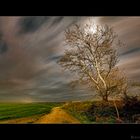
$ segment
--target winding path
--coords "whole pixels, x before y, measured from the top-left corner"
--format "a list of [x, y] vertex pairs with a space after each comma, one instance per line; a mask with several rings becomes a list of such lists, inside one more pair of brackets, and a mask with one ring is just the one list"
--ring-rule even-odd
[[69, 114], [59, 107], [54, 107], [50, 113], [43, 116], [36, 121], [32, 123], [36, 124], [79, 124], [80, 122], [75, 118]]

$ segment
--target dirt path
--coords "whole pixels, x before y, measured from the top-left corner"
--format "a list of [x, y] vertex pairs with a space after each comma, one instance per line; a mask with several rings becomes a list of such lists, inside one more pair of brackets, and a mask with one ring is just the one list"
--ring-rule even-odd
[[77, 119], [72, 116], [59, 107], [56, 107], [52, 109], [51, 113], [45, 115], [41, 117], [41, 118], [34, 122], [32, 123], [39, 124], [37, 123], [41, 124], [39, 123], [48, 124], [63, 124], [61, 123], [66, 124], [72, 124], [70, 123], [78, 124], [80, 123]]

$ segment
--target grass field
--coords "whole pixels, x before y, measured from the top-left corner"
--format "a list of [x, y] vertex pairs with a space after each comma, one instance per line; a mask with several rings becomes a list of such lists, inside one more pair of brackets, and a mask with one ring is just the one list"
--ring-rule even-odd
[[59, 106], [62, 104], [60, 103], [0, 103], [0, 121], [5, 120], [15, 119], [19, 118], [28, 117], [36, 115], [38, 115], [50, 113], [50, 112], [53, 107]]
[[68, 103], [63, 106], [63, 109], [72, 115], [76, 118], [82, 123], [86, 124], [87, 123], [92, 123], [89, 119], [84, 113], [85, 112], [86, 112], [88, 108], [89, 108], [92, 103], [93, 102], [76, 102], [72, 103]]

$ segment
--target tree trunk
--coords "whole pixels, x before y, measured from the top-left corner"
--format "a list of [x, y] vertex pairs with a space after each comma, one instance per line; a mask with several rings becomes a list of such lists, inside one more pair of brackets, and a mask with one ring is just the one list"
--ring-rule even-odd
[[108, 96], [106, 95], [105, 94], [102, 98], [103, 101], [108, 102]]

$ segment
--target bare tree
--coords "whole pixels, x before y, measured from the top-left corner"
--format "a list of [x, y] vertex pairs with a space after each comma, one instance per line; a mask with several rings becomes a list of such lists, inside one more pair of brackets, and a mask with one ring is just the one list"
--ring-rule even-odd
[[95, 89], [100, 97], [102, 97], [102, 100], [107, 101], [109, 96], [114, 94], [116, 95], [125, 92], [126, 85], [126, 81], [125, 76], [121, 73], [116, 65], [118, 61], [118, 57], [117, 50], [118, 47], [122, 46], [122, 45], [118, 39], [116, 34], [113, 31], [113, 29], [106, 25], [105, 26], [97, 25], [90, 23], [88, 24], [81, 25], [75, 24], [69, 28], [65, 31], [65, 40], [67, 49], [65, 50], [64, 54], [58, 63], [63, 67], [66, 69], [71, 71], [77, 73], [79, 77], [78, 81], [84, 81], [84, 83], [88, 84], [90, 87]]

